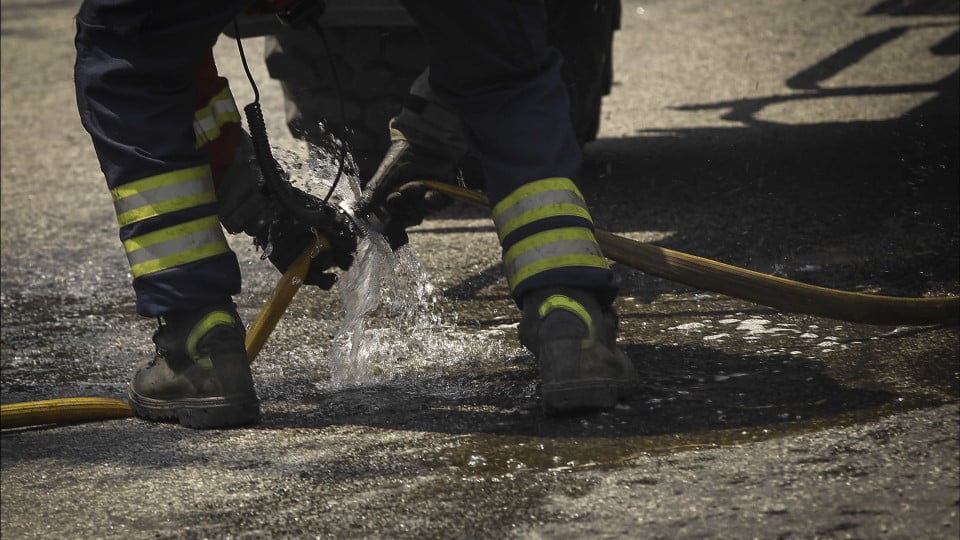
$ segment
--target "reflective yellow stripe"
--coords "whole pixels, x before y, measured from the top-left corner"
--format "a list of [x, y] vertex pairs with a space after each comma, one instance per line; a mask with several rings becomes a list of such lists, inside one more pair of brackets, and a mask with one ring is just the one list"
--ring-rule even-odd
[[549, 178], [529, 183], [517, 189], [495, 206], [493, 212], [493, 219], [501, 241], [520, 227], [542, 219], [564, 216], [575, 216], [592, 223], [592, 219], [583, 196], [572, 181], [566, 178]]
[[551, 190], [537, 193], [526, 197], [518, 201], [511, 206], [502, 208], [493, 218], [498, 225], [510, 222], [518, 215], [536, 208], [551, 205], [566, 204], [580, 206], [586, 208], [586, 204], [576, 192], [566, 189], [560, 190]]
[[209, 117], [215, 118], [225, 114], [235, 115], [239, 115], [235, 101], [229, 87], [225, 87], [208, 101], [207, 105], [199, 109], [195, 113], [195, 121], [199, 121]]
[[224, 114], [238, 114], [238, 109], [229, 88], [225, 88], [212, 99], [209, 106], [214, 116], [219, 117]]
[[209, 166], [204, 165], [162, 174], [135, 181], [112, 189], [111, 194], [113, 198], [118, 222], [121, 227], [160, 215], [214, 202], [216, 198]]
[[156, 231], [127, 240], [123, 244], [127, 254], [133, 276], [138, 277], [230, 251], [217, 217], [210, 216]]
[[191, 196], [178, 198], [139, 208], [118, 215], [118, 222], [121, 227], [129, 224], [160, 215], [215, 202], [216, 198], [214, 192], [209, 192]]
[[558, 240], [546, 244], [538, 245], [516, 255], [510, 261], [504, 260], [505, 269], [508, 279], [512, 276], [522, 272], [524, 268], [534, 264], [541, 260], [576, 254], [583, 255], [593, 255], [603, 260], [603, 255], [595, 242], [591, 240]]
[[188, 356], [197, 364], [201, 367], [209, 369], [213, 367], [211, 356], [199, 356], [197, 349], [197, 345], [200, 339], [216, 326], [220, 325], [233, 326], [235, 323], [235, 319], [230, 313], [223, 311], [213, 311], [205, 316], [190, 332], [186, 341], [186, 348]]
[[545, 318], [551, 312], [556, 309], [564, 309], [573, 313], [582, 319], [587, 325], [592, 327], [592, 318], [587, 310], [577, 301], [565, 295], [550, 295], [541, 305], [538, 310], [540, 318]]
[[522, 240], [510, 248], [504, 256], [504, 267], [511, 289], [524, 280], [536, 274], [549, 270], [571, 266], [586, 266], [596, 268], [609, 268], [609, 264], [603, 254], [591, 230], [579, 227], [550, 230], [536, 234]]
[[508, 222], [502, 224], [496, 223], [498, 236], [501, 241], [512, 232], [521, 227], [539, 220], [553, 217], [564, 216], [573, 216], [582, 218], [592, 223], [592, 219], [588, 209], [584, 206], [572, 204], [553, 204], [538, 207], [520, 214]]
[[609, 264], [605, 258], [586, 254], [569, 254], [545, 259], [540, 259], [518, 270], [515, 274], [508, 276], [509, 285], [511, 290], [516, 289], [516, 286], [525, 280], [537, 274], [554, 269], [570, 267], [586, 267], [602, 269], [609, 269]]
[[210, 170], [208, 165], [202, 165], [200, 166], [178, 170], [149, 177], [122, 185], [112, 189], [111, 194], [114, 200], [118, 201], [134, 195], [165, 186], [191, 180], [205, 176], [210, 177]]
[[197, 110], [195, 114], [194, 129], [197, 139], [196, 144], [198, 148], [219, 137], [221, 133], [221, 126], [229, 122], [241, 122], [241, 116], [228, 86], [222, 90], [209, 101], [207, 106]]
[[141, 249], [147, 248], [179, 238], [188, 236], [198, 232], [209, 230], [216, 230], [221, 231], [217, 216], [208, 216], [206, 217], [159, 230], [126, 240], [123, 244], [125, 249], [129, 253]]
[[557, 309], [567, 310], [577, 316], [584, 322], [588, 329], [588, 337], [581, 342], [581, 347], [586, 348], [591, 347], [595, 339], [595, 328], [591, 316], [584, 306], [575, 300], [565, 295], [550, 295], [537, 310], [541, 319], [545, 318], [549, 313]]
[[213, 194], [213, 188], [208, 175], [204, 174], [198, 177], [185, 179], [181, 181], [164, 185], [138, 193], [131, 194], [114, 202], [118, 216], [122, 216], [134, 210], [180, 198], [207, 193]]
[[137, 265], [130, 267], [134, 278], [165, 270], [224, 253], [228, 252], [229, 248], [225, 242], [220, 243], [209, 244], [185, 251], [166, 257], [156, 259]]
[[[566, 253], [578, 253], [602, 256], [602, 253], [591, 230], [581, 227], [570, 227], [549, 230], [532, 235], [514, 244], [506, 253], [503, 258], [504, 264], [509, 267], [513, 266], [515, 262], [527, 259], [532, 255], [536, 258], [546, 258]], [[519, 266], [524, 266], [532, 261], [525, 262], [519, 262]]]
[[228, 122], [240, 122], [241, 118], [238, 112], [220, 114], [215, 117], [208, 117], [202, 120], [194, 122], [194, 130], [197, 136], [196, 146], [199, 148], [221, 136], [221, 127]]
[[196, 145], [198, 148], [220, 136], [220, 131], [215, 118], [210, 116], [199, 119], [196, 119], [193, 124], [196, 137]]
[[508, 208], [517, 204], [520, 200], [533, 195], [547, 191], [562, 190], [573, 191], [581, 200], [585, 200], [574, 183], [568, 178], [563, 178], [558, 177], [542, 179], [528, 183], [518, 188], [496, 205], [493, 210], [494, 219]]

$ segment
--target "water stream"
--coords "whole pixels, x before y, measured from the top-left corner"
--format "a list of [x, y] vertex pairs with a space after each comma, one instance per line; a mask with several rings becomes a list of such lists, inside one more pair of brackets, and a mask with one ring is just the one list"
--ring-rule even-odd
[[[468, 354], [471, 347], [465, 338], [457, 332], [455, 320], [445, 320], [439, 308], [442, 296], [433, 285], [427, 272], [408, 245], [393, 251], [384, 237], [375, 231], [370, 231], [359, 240], [354, 262], [350, 269], [341, 273], [335, 289], [339, 292], [344, 311], [340, 327], [331, 342], [327, 356], [331, 377], [330, 384], [335, 388], [369, 385], [429, 375], [439, 375], [445, 367]], [[326, 193], [336, 173], [336, 159], [313, 147], [306, 165], [310, 176], [306, 188], [315, 194]], [[333, 195], [350, 208], [359, 198], [361, 193], [358, 178], [344, 174]]]
[[437, 306], [440, 299], [427, 274], [410, 248], [404, 247], [394, 253], [383, 237], [374, 232], [361, 239], [353, 266], [341, 276], [338, 287], [345, 312], [341, 326], [331, 343], [328, 357], [332, 383], [336, 386], [348, 386], [384, 382], [401, 376], [422, 374], [440, 368], [453, 359], [446, 338], [454, 333], [456, 324], [444, 321]]

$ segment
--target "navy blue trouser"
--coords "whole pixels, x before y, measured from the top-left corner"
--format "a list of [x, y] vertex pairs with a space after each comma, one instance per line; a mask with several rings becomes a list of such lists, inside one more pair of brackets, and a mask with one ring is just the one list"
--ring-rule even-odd
[[[116, 208], [121, 238], [130, 263], [139, 314], [152, 316], [197, 308], [228, 299], [240, 290], [240, 275], [236, 256], [227, 245], [217, 217], [216, 202], [208, 156], [200, 149], [194, 77], [223, 28], [247, 3], [233, 0], [85, 0], [77, 16], [75, 80], [80, 119], [91, 137]], [[211, 120], [238, 121], [240, 116], [221, 107], [233, 99], [229, 96], [207, 107]]]
[[542, 0], [402, 0], [429, 45], [430, 86], [459, 114], [474, 152], [479, 157], [502, 249], [506, 273], [514, 300], [521, 305], [523, 296], [532, 289], [549, 286], [571, 286], [594, 289], [610, 301], [615, 293], [612, 273], [594, 238], [592, 219], [581, 194], [572, 181], [581, 163], [581, 154], [569, 117], [568, 97], [560, 73], [562, 58], [547, 42], [546, 11]]
[[[209, 305], [239, 292], [240, 276], [235, 255], [229, 250], [216, 217], [216, 203], [207, 156], [200, 149], [194, 75], [224, 26], [248, 3], [223, 0], [188, 1], [86, 0], [77, 16], [76, 90], [81, 119], [91, 136], [116, 207], [121, 237], [130, 262], [139, 313], [152, 316]], [[593, 237], [592, 218], [572, 179], [582, 159], [569, 120], [566, 92], [559, 73], [562, 58], [546, 42], [545, 11], [541, 0], [403, 0], [430, 45], [431, 84], [459, 113], [483, 167], [512, 292], [518, 302], [532, 288], [561, 284], [611, 291], [612, 274]], [[208, 108], [216, 119], [236, 120], [213, 102]]]

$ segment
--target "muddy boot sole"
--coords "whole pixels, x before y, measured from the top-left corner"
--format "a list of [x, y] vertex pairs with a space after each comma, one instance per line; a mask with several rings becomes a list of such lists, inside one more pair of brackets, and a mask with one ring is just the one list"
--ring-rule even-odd
[[186, 427], [198, 429], [210, 429], [241, 426], [257, 424], [260, 419], [260, 408], [258, 399], [247, 397], [235, 397], [188, 398], [173, 400], [160, 400], [141, 396], [129, 388], [128, 393], [129, 404], [137, 416], [148, 420], [175, 421]]
[[629, 394], [627, 386], [621, 381], [606, 379], [582, 379], [575, 381], [560, 383], [547, 383], [542, 385], [541, 389], [542, 407], [545, 413], [553, 415], [558, 414], [601, 411], [610, 409], [616, 406], [619, 401]]

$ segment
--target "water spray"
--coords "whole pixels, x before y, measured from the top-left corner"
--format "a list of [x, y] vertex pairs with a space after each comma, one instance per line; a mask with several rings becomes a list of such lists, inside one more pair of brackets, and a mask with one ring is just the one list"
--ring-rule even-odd
[[[621, 237], [598, 229], [596, 236], [603, 252], [610, 259], [630, 267], [683, 284], [776, 308], [784, 311], [802, 313], [845, 321], [879, 325], [911, 324], [916, 325], [957, 324], [960, 320], [960, 297], [903, 298], [865, 294], [814, 286], [741, 268]], [[0, 429], [21, 427], [130, 417], [132, 412], [126, 402], [104, 398], [72, 398], [4, 405], [0, 409]], [[294, 296], [302, 284], [311, 260], [320, 252], [330, 249], [330, 244], [321, 235], [306, 248], [282, 276], [248, 331], [246, 345], [250, 362], [254, 360]], [[420, 185], [468, 203], [486, 206], [488, 201], [483, 194], [441, 182], [421, 181]]]
[[[621, 237], [602, 230], [595, 230], [595, 236], [605, 256], [629, 267], [679, 283], [790, 312], [800, 313], [851, 322], [881, 325], [911, 324], [918, 325], [957, 324], [960, 320], [960, 297], [904, 298], [864, 294], [815, 286], [749, 270]], [[247, 66], [238, 38], [241, 58], [254, 89], [255, 101], [244, 108], [257, 158], [271, 194], [298, 220], [318, 230], [335, 215], [354, 228], [350, 233], [365, 237], [370, 231], [385, 232], [389, 226], [389, 217], [376, 211], [395, 186], [390, 185], [391, 168], [401, 160], [387, 156], [356, 204], [331, 204], [329, 200], [342, 174], [347, 149], [345, 143], [341, 144], [338, 172], [325, 198], [299, 196], [288, 182], [289, 177], [272, 156], [259, 103], [259, 93]], [[133, 413], [127, 402], [106, 398], [68, 398], [0, 405], [0, 429], [5, 429], [131, 417]], [[315, 241], [309, 244], [281, 277], [248, 331], [245, 344], [249, 361], [254, 361], [302, 284], [313, 258], [331, 248], [331, 241], [317, 233]], [[490, 204], [482, 193], [440, 182], [420, 181], [405, 184], [434, 190], [464, 202], [486, 207]], [[326, 46], [322, 30], [311, 15], [301, 18], [316, 31]], [[322, 2], [313, 1], [302, 4], [322, 11]], [[395, 144], [389, 152], [403, 153], [407, 147]]]

